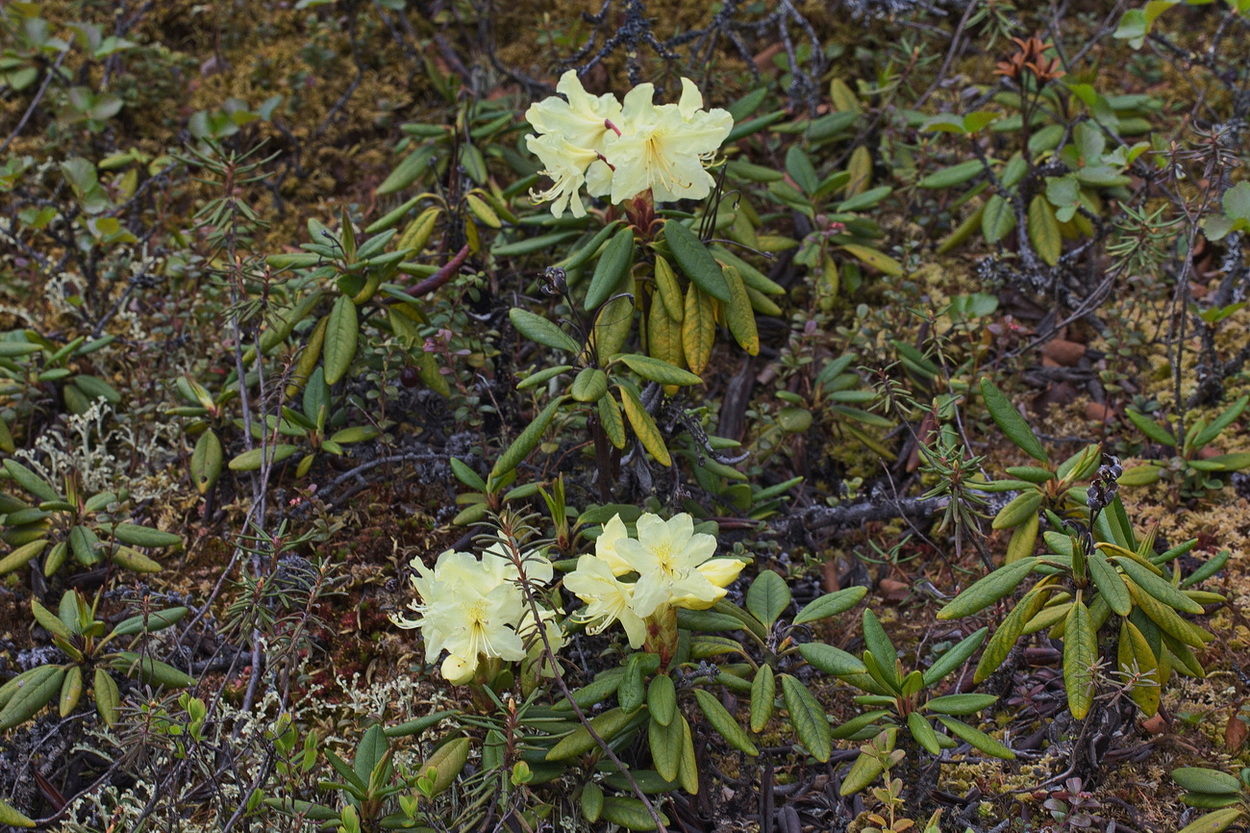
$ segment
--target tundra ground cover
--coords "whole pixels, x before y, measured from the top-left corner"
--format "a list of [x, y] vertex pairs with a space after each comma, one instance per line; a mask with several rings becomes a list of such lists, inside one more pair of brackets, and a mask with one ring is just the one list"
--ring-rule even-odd
[[1245, 4], [791, 3], [687, 5], [610, 0], [597, 10], [486, 2], [111, 3], [11, 2], [0, 11], [0, 479], [0, 758], [13, 777], [0, 796], [0, 824], [58, 830], [609, 830], [1223, 830], [1246, 818], [1245, 618], [1247, 265]]

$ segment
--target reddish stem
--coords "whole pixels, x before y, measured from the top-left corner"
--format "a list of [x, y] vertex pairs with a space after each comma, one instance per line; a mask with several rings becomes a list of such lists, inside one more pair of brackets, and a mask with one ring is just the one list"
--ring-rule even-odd
[[458, 274], [460, 268], [466, 260], [471, 248], [466, 243], [452, 259], [435, 273], [417, 283], [408, 291], [413, 295], [421, 295], [439, 288]]

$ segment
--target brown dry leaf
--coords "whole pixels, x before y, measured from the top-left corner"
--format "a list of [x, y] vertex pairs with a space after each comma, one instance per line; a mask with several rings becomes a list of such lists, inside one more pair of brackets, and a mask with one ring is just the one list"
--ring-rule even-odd
[[1041, 350], [1043, 357], [1052, 361], [1057, 365], [1069, 367], [1076, 365], [1085, 354], [1086, 345], [1062, 339], [1053, 339], [1042, 345]]
[[1089, 402], [1085, 408], [1085, 414], [1088, 419], [1106, 424], [1115, 421], [1117, 414], [1114, 408], [1105, 404], [1094, 402]]
[[1154, 735], [1165, 734], [1168, 730], [1168, 721], [1160, 712], [1142, 721], [1142, 727], [1149, 733]]
[[823, 587], [826, 593], [835, 592], [841, 588], [837, 566], [830, 560], [823, 563], [822, 568]]
[[910, 584], [892, 579], [884, 578], [880, 582], [878, 588], [883, 598], [889, 601], [902, 601], [908, 598], [911, 594], [912, 589]]
[[1245, 720], [1241, 719], [1241, 708], [1244, 703], [1244, 699], [1234, 706], [1226, 723], [1224, 737], [1226, 748], [1230, 754], [1237, 754], [1243, 746], [1250, 731]]

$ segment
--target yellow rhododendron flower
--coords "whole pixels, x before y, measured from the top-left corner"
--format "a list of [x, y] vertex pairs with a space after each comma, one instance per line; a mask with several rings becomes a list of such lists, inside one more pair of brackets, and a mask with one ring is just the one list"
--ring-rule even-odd
[[641, 647], [646, 639], [646, 626], [642, 618], [632, 609], [634, 585], [620, 581], [613, 572], [609, 562], [596, 555], [584, 555], [579, 558], [576, 569], [564, 578], [564, 586], [588, 605], [578, 616], [578, 620], [587, 622], [587, 630], [592, 634], [601, 632], [614, 622], [620, 621], [634, 649]]
[[[617, 546], [618, 553], [640, 575], [634, 590], [633, 610], [644, 618], [664, 604], [693, 609], [706, 609], [727, 594], [724, 587], [735, 578], [743, 563], [735, 561], [737, 569], [729, 568], [730, 576], [723, 567], [705, 566], [715, 552], [716, 542], [712, 536], [693, 532], [693, 520], [689, 514], [681, 513], [666, 521], [653, 514], [644, 514], [637, 521], [638, 538], [622, 541]], [[709, 578], [708, 572], [724, 581], [724, 585], [717, 585]]]
[[635, 571], [634, 567], [617, 553], [617, 547], [620, 542], [629, 539], [629, 534], [619, 514], [612, 517], [603, 527], [603, 531], [595, 542], [595, 556], [607, 562], [615, 576], [621, 576]]
[[525, 118], [539, 133], [559, 135], [572, 146], [602, 152], [606, 137], [616, 132], [609, 125], [621, 119], [622, 107], [612, 94], [593, 96], [582, 87], [575, 71], [569, 70], [561, 76], [556, 89], [565, 99], [553, 96], [532, 105], [526, 111]]
[[722, 108], [704, 112], [701, 93], [690, 79], [682, 78], [683, 91], [679, 103], [655, 106], [652, 101], [654, 91], [652, 84], [641, 84], [625, 96], [622, 117], [621, 135], [610, 141], [608, 158], [614, 169], [610, 199], [617, 204], [649, 189], [655, 202], [669, 202], [687, 198], [703, 200], [710, 192], [714, 179], [705, 169], [705, 163], [714, 155], [733, 127], [733, 117]]
[[611, 173], [595, 151], [575, 146], [559, 135], [551, 134], [539, 137], [527, 136], [527, 148], [538, 156], [545, 166], [542, 173], [554, 180], [553, 186], [544, 192], [531, 191], [530, 197], [534, 203], [550, 202], [554, 216], [561, 216], [567, 206], [575, 217], [583, 217], [587, 213], [580, 195], [581, 186], [588, 183], [588, 177], [599, 185], [600, 190], [591, 189], [590, 193], [606, 193], [603, 183], [610, 182]]
[[[522, 635], [534, 626], [521, 586], [517, 567], [498, 544], [485, 551], [480, 560], [471, 554], [449, 550], [440, 555], [433, 570], [417, 559], [412, 562], [418, 573], [411, 580], [419, 598], [408, 606], [418, 615], [412, 619], [393, 616], [392, 621], [400, 627], [420, 629], [426, 645], [426, 662], [433, 662], [444, 650], [448, 654], [440, 668], [442, 675], [457, 685], [473, 680], [482, 659], [521, 660], [527, 655]], [[545, 557], [530, 554], [525, 562], [527, 580], [541, 584], [550, 582], [553, 567]]]
[[540, 158], [544, 166], [542, 173], [554, 181], [552, 188], [530, 194], [535, 203], [550, 202], [553, 214], [559, 218], [567, 208], [579, 217], [586, 213], [580, 194], [583, 186], [589, 196], [606, 196], [616, 204], [649, 191], [654, 201], [671, 201], [688, 198], [701, 199], [707, 196], [714, 181], [705, 168], [731, 130], [734, 118], [724, 109], [704, 110], [702, 95], [691, 80], [682, 78], [682, 93], [678, 104], [654, 105], [654, 85], [642, 84], [627, 93], [623, 105], [610, 95], [593, 96], [584, 89], [572, 70], [562, 76], [556, 89], [564, 98], [553, 96], [530, 106], [525, 116], [539, 134], [526, 136], [527, 147]]
[[[637, 520], [637, 539], [630, 538], [619, 515], [608, 522], [596, 543], [596, 554], [581, 556], [575, 570], [564, 578], [564, 586], [588, 605], [577, 617], [590, 624], [589, 629], [596, 634], [615, 621], [621, 621], [633, 648], [639, 648], [647, 640], [647, 628], [652, 620], [671, 616], [673, 608], [706, 609], [725, 596], [727, 587], [737, 576], [744, 564], [736, 559], [713, 559], [717, 541], [712, 536], [693, 532], [693, 518], [684, 512], [666, 521], [648, 512]], [[619, 579], [626, 574], [637, 574], [633, 583]]]

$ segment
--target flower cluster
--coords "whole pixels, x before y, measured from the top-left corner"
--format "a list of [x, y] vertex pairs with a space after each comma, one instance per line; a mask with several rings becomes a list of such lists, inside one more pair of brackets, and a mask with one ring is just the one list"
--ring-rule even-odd
[[[736, 559], [712, 559], [717, 543], [711, 535], [694, 533], [692, 516], [682, 513], [666, 521], [648, 512], [637, 519], [637, 539], [630, 538], [619, 514], [611, 519], [596, 542], [595, 554], [581, 556], [574, 571], [564, 579], [564, 586], [588, 605], [577, 617], [588, 624], [588, 631], [599, 632], [617, 620], [623, 625], [632, 647], [636, 649], [648, 642], [657, 629], [668, 631], [665, 620], [675, 618], [675, 608], [707, 609], [727, 594], [725, 589], [739, 574], [744, 564]], [[622, 581], [622, 577], [635, 576], [633, 581]]]
[[[495, 544], [484, 552], [480, 561], [471, 554], [450, 550], [442, 552], [432, 570], [418, 558], [411, 563], [418, 573], [411, 578], [419, 600], [408, 605], [418, 616], [413, 619], [391, 617], [395, 624], [405, 628], [420, 628], [426, 644], [426, 662], [432, 662], [445, 650], [448, 654], [441, 666], [442, 675], [456, 685], [474, 680], [483, 661], [517, 661], [525, 658], [527, 651], [523, 638], [534, 629], [534, 620], [520, 584], [518, 568], [501, 544]], [[552, 564], [544, 557], [530, 553], [524, 563], [527, 580], [533, 585], [548, 584], [553, 576]]]
[[704, 166], [732, 130], [734, 118], [724, 109], [703, 110], [702, 95], [692, 81], [682, 78], [682, 93], [678, 103], [655, 106], [653, 84], [642, 84], [630, 91], [621, 103], [612, 95], [593, 96], [584, 89], [573, 70], [563, 74], [556, 89], [564, 98], [553, 96], [530, 106], [525, 117], [539, 134], [526, 136], [527, 147], [545, 164], [544, 174], [554, 181], [552, 188], [531, 195], [535, 202], [550, 201], [553, 214], [559, 218], [568, 207], [576, 218], [586, 215], [580, 192], [584, 185], [589, 196], [608, 196], [612, 203], [620, 203], [649, 191], [654, 201], [672, 201], [685, 198], [701, 199], [707, 196], [714, 181]]
[[[717, 541], [711, 535], [694, 533], [692, 516], [682, 513], [666, 521], [653, 514], [643, 514], [637, 521], [637, 538], [631, 538], [619, 515], [612, 517], [597, 540], [594, 554], [581, 557], [563, 585], [587, 605], [576, 617], [596, 634], [619, 620], [633, 648], [645, 647], [668, 662], [676, 645], [676, 609], [707, 609], [726, 595], [726, 589], [745, 565], [734, 558], [713, 559]], [[523, 660], [535, 650], [535, 621], [521, 585], [520, 570], [502, 543], [495, 543], [479, 557], [450, 549], [440, 555], [433, 569], [414, 558], [412, 583], [418, 598], [409, 604], [416, 618], [391, 617], [399, 627], [421, 629], [426, 647], [426, 662], [433, 662], [445, 651], [440, 674], [454, 684], [485, 681], [500, 670], [502, 662]], [[554, 568], [546, 557], [531, 552], [523, 558], [526, 583], [532, 588], [551, 583]], [[539, 608], [549, 645], [558, 650], [563, 641], [552, 611]]]

